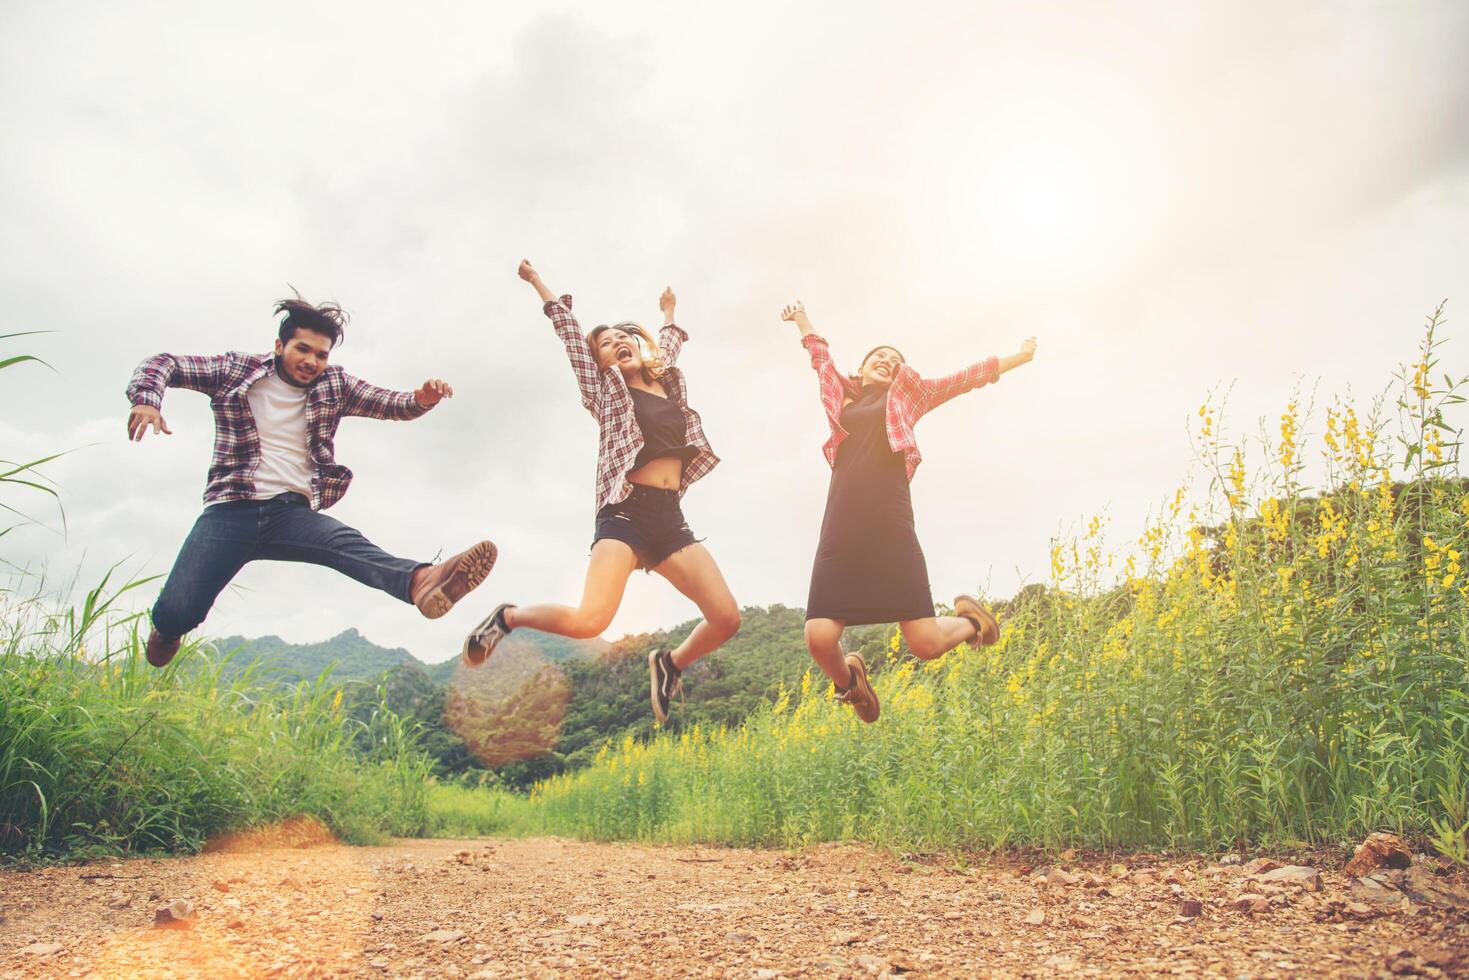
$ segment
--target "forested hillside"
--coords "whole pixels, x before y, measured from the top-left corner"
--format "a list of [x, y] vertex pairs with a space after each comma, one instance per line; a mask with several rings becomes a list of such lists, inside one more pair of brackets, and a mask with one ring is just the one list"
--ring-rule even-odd
[[[405, 650], [379, 647], [352, 628], [319, 644], [291, 644], [273, 636], [259, 638], [225, 637], [214, 644], [221, 653], [235, 652], [226, 669], [233, 676], [252, 668], [259, 683], [284, 684], [314, 678], [329, 667], [334, 681], [353, 681], [344, 705], [351, 714], [366, 722], [382, 703], [421, 731], [421, 741], [441, 777], [475, 777], [516, 787], [587, 764], [607, 740], [648, 732], [653, 722], [648, 700], [647, 654], [658, 645], [673, 646], [694, 627], [695, 619], [663, 631], [629, 636], [611, 644], [601, 641], [580, 642], [527, 630], [512, 634], [485, 667], [469, 671], [455, 659], [427, 665]], [[745, 608], [739, 635], [685, 674], [685, 699], [675, 703], [669, 729], [733, 727], [785, 687], [794, 690], [811, 663], [803, 642], [804, 611], [778, 605]], [[845, 637], [849, 649], [861, 651], [871, 666], [878, 667], [890, 656], [891, 627], [855, 627]]]

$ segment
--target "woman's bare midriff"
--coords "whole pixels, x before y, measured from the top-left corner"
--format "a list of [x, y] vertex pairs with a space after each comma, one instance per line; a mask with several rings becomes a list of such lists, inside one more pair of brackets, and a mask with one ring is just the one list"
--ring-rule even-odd
[[635, 470], [628, 472], [626, 479], [633, 484], [649, 486], [654, 488], [668, 490], [677, 490], [681, 483], [683, 464], [682, 460], [672, 457], [664, 457], [651, 460]]

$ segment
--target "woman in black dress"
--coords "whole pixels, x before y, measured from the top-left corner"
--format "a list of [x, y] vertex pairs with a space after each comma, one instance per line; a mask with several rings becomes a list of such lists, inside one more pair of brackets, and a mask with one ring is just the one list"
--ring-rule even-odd
[[966, 640], [990, 645], [999, 639], [999, 623], [991, 611], [970, 594], [955, 598], [955, 616], [935, 617], [924, 556], [915, 533], [909, 484], [921, 458], [913, 429], [919, 418], [949, 398], [997, 380], [1000, 375], [1032, 360], [1036, 349], [1034, 337], [1027, 340], [1018, 353], [1001, 358], [990, 357], [941, 379], [925, 379], [909, 368], [897, 348], [883, 345], [866, 354], [856, 375], [843, 376], [834, 365], [825, 339], [815, 332], [801, 304], [786, 307], [781, 317], [797, 325], [820, 382], [821, 397], [832, 433], [823, 449], [833, 471], [808, 600], [805, 632], [809, 653], [836, 686], [839, 698], [852, 705], [863, 722], [875, 721], [880, 710], [859, 654], [843, 654], [840, 641], [844, 626], [897, 622], [910, 650], [921, 659], [934, 659]]

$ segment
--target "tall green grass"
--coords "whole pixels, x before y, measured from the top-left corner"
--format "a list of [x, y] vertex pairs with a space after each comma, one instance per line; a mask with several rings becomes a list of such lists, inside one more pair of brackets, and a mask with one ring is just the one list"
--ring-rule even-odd
[[528, 832], [537, 824], [532, 805], [525, 796], [501, 790], [492, 791], [458, 782], [431, 782], [427, 789], [426, 805], [428, 813], [427, 836], [440, 837], [513, 836]]
[[[1201, 486], [1177, 491], [1125, 554], [1108, 547], [1102, 517], [1068, 540], [1053, 542], [1050, 579], [1006, 603], [1004, 638], [995, 648], [958, 650], [931, 664], [908, 659], [875, 680], [884, 709], [879, 723], [866, 727], [830, 700], [825, 680], [785, 695], [735, 730], [695, 731], [608, 746], [590, 768], [540, 783], [531, 798], [534, 828], [591, 837], [771, 844], [854, 838], [919, 849], [1010, 844], [1215, 847], [1243, 841], [1285, 845], [1343, 840], [1380, 827], [1428, 835], [1444, 853], [1465, 860], [1469, 808], [1469, 588], [1460, 565], [1469, 548], [1469, 487], [1459, 474], [1459, 434], [1449, 416], [1462, 402], [1461, 383], [1439, 370], [1441, 315], [1433, 315], [1419, 355], [1384, 396], [1363, 410], [1341, 400], [1328, 405], [1316, 461], [1307, 469], [1302, 428], [1309, 413], [1297, 397], [1256, 440], [1227, 439], [1219, 405], [1201, 407], [1195, 437]], [[1320, 476], [1315, 489], [1303, 485], [1308, 470]]]
[[[8, 853], [79, 853], [91, 849], [193, 851], [218, 834], [298, 815], [315, 815], [347, 842], [373, 841], [385, 834], [418, 834], [426, 827], [425, 778], [430, 767], [396, 717], [384, 709], [364, 725], [342, 714], [342, 689], [325, 675], [293, 687], [259, 684], [258, 667], [225, 679], [226, 659], [204, 644], [187, 642], [172, 665], [160, 672], [144, 660], [138, 619], [114, 614], [114, 603], [139, 582], [108, 593], [106, 581], [74, 608], [52, 613], [41, 598], [0, 592], [0, 851]], [[352, 743], [365, 728], [372, 746], [365, 754]]]
[[[21, 525], [37, 523], [20, 505], [19, 496], [48, 495], [59, 504], [59, 496], [54, 487], [45, 482], [43, 471], [46, 464], [64, 454], [60, 453], [24, 462], [0, 458], [0, 521], [19, 519]], [[36, 364], [51, 367], [33, 354], [22, 353], [0, 357], [0, 372], [27, 364]], [[29, 331], [0, 335], [0, 342], [35, 335], [43, 331]], [[0, 526], [1, 539], [20, 525]], [[64, 510], [61, 514], [64, 523]]]

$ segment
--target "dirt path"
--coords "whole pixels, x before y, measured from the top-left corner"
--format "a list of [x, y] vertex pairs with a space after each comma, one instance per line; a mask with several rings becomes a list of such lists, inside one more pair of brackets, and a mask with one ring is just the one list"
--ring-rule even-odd
[[[1322, 892], [1250, 884], [1242, 868], [1199, 862], [1070, 863], [1076, 881], [1037, 881], [1033, 870], [1009, 861], [961, 869], [910, 864], [850, 845], [787, 852], [590, 844], [554, 839], [402, 842], [378, 848], [253, 846], [186, 859], [124, 861], [0, 874], [0, 976], [430, 976], [475, 977], [567, 975], [863, 976], [905, 972], [943, 976], [1174, 973], [1208, 976], [1469, 974], [1469, 915], [1419, 907], [1388, 912], [1347, 901], [1345, 878], [1327, 873]], [[187, 928], [156, 928], [154, 909], [181, 896], [195, 909]], [[1243, 892], [1263, 893], [1269, 910], [1242, 912], [1232, 903]], [[1181, 917], [1187, 899], [1200, 900], [1201, 914]]]

